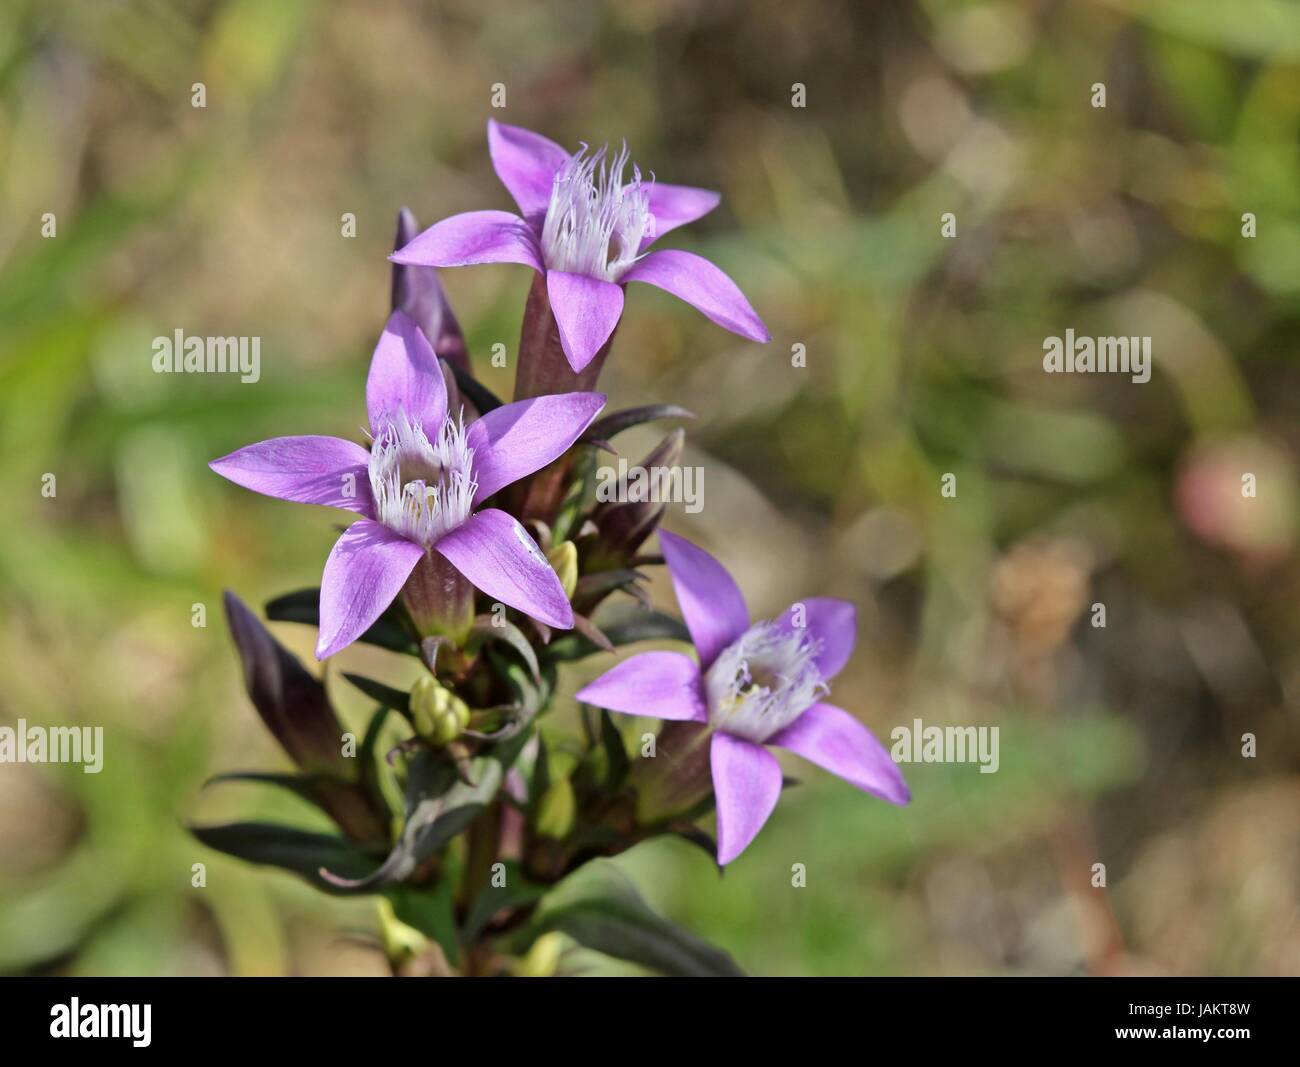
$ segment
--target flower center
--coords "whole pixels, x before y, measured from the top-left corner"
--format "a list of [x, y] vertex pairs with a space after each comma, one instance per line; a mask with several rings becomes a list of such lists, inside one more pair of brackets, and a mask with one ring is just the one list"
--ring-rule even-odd
[[720, 653], [704, 677], [710, 724], [716, 729], [760, 744], [796, 719], [829, 690], [813, 660], [820, 646], [805, 630], [785, 628], [772, 620], [757, 623]]
[[632, 180], [624, 184], [623, 175], [629, 160], [626, 145], [610, 159], [607, 145], [589, 156], [586, 144], [560, 167], [554, 178], [550, 201], [545, 216], [541, 241], [546, 267], [613, 282], [635, 261], [645, 237], [652, 235], [654, 220], [649, 208], [649, 190], [642, 186], [640, 169], [632, 164]]
[[369, 477], [378, 520], [390, 529], [427, 548], [470, 516], [477, 484], [473, 476], [473, 449], [467, 445], [463, 416], [454, 419], [448, 414], [433, 442], [404, 411], [398, 410], [379, 428], [370, 450]]

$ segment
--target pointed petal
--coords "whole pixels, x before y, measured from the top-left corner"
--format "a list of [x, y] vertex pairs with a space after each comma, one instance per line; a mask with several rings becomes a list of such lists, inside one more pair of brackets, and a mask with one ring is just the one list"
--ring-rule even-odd
[[356, 522], [345, 531], [331, 552], [323, 572], [320, 599], [320, 628], [316, 652], [317, 659], [324, 659], [336, 653], [362, 635], [394, 601], [423, 553], [423, 548], [374, 521], [364, 519]]
[[777, 802], [782, 784], [782, 773], [778, 761], [760, 745], [723, 733], [714, 733], [711, 744], [711, 767], [717, 811], [718, 863], [726, 866], [746, 848], [766, 822]]
[[655, 220], [654, 228], [642, 244], [642, 249], [673, 229], [693, 221], [712, 211], [720, 201], [720, 193], [693, 187], [654, 182], [649, 189], [649, 208]]
[[884, 747], [865, 726], [845, 710], [830, 704], [818, 703], [806, 710], [793, 723], [770, 738], [768, 743], [781, 746], [840, 777], [861, 789], [892, 803], [902, 805], [910, 801], [910, 792], [897, 765]]
[[555, 173], [571, 154], [550, 139], [526, 129], [488, 120], [489, 149], [495, 171], [502, 183], [511, 194], [525, 217], [544, 214], [549, 203]]
[[639, 281], [656, 286], [691, 304], [713, 321], [727, 330], [754, 341], [765, 342], [770, 340], [769, 332], [740, 290], [726, 274], [708, 260], [688, 252], [673, 249], [650, 252], [620, 276], [620, 283]]
[[573, 624], [572, 609], [556, 574], [524, 527], [511, 516], [497, 509], [486, 509], [475, 514], [435, 543], [434, 549], [446, 558], [474, 585], [488, 595], [551, 627], [570, 630]]
[[742, 634], [749, 627], [749, 617], [742, 593], [724, 567], [711, 555], [685, 539], [661, 529], [659, 533], [660, 544], [669, 570], [681, 613], [699, 654], [702, 669], [707, 669], [721, 650]]
[[503, 487], [543, 467], [564, 453], [587, 428], [605, 404], [604, 394], [577, 392], [537, 397], [503, 405], [489, 412], [471, 425], [467, 432], [468, 445], [474, 449], [473, 468], [478, 487], [475, 497], [476, 505]]
[[620, 285], [568, 272], [552, 270], [547, 273], [548, 296], [566, 358], [575, 372], [582, 371], [610, 338], [621, 316], [624, 303], [624, 294]]
[[475, 211], [452, 216], [435, 224], [388, 258], [395, 263], [439, 267], [449, 267], [488, 263], [517, 263], [531, 267], [540, 272], [543, 268], [538, 242], [533, 232], [524, 220], [508, 212], [498, 211]]
[[366, 400], [371, 431], [377, 434], [386, 415], [402, 410], [424, 427], [426, 434], [433, 436], [439, 432], [447, 414], [447, 389], [441, 368], [430, 343], [413, 319], [401, 311], [393, 311], [372, 356], [366, 387]]
[[360, 444], [328, 436], [298, 436], [275, 438], [248, 446], [209, 463], [211, 469], [236, 484], [262, 494], [280, 499], [343, 508], [369, 517], [373, 512], [368, 472], [368, 453]]
[[821, 645], [815, 659], [816, 666], [824, 679], [829, 680], [839, 673], [851, 657], [856, 638], [856, 607], [852, 602], [834, 598], [807, 598], [797, 602], [780, 617], [779, 623], [786, 629], [794, 629], [795, 609], [802, 605], [804, 626], [808, 634]]
[[668, 720], [706, 722], [707, 714], [702, 692], [699, 668], [688, 656], [676, 652], [656, 651], [635, 655], [599, 677], [576, 694], [577, 700], [613, 711]]

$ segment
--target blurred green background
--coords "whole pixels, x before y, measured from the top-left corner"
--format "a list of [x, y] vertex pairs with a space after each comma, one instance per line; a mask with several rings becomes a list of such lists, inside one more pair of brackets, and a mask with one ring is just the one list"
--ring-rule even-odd
[[[881, 735], [913, 720], [1001, 727], [1001, 767], [910, 765], [914, 804], [894, 810], [805, 765], [765, 832], [723, 878], [688, 844], [656, 841], [620, 859], [654, 903], [762, 974], [1115, 973], [1300, 973], [1300, 566], [1295, 555], [1300, 253], [1300, 6], [1278, 0], [914, 3], [647, 0], [601, 3], [9, 0], [0, 19], [0, 722], [103, 725], [106, 769], [0, 765], [0, 970], [13, 973], [178, 974], [384, 973], [370, 901], [325, 899], [281, 873], [251, 869], [194, 844], [183, 820], [280, 816], [313, 826], [307, 806], [242, 785], [200, 788], [215, 772], [286, 765], [245, 698], [218, 600], [227, 586], [252, 603], [318, 581], [336, 517], [239, 491], [207, 471], [206, 460], [268, 435], [359, 432], [366, 360], [388, 310], [388, 253], [397, 208], [408, 204], [424, 224], [460, 210], [513, 207], [490, 170], [483, 126], [490, 115], [568, 144], [626, 140], [645, 171], [723, 191], [722, 208], [664, 241], [711, 256], [733, 275], [773, 331], [771, 346], [746, 344], [661, 292], [636, 286], [602, 384], [614, 408], [662, 400], [694, 409], [687, 462], [705, 465], [705, 510], [668, 523], [720, 555], [763, 615], [804, 594], [847, 595], [859, 604], [860, 645], [834, 696]], [[505, 265], [443, 272], [481, 376], [507, 394], [512, 371], [487, 367], [492, 344], [515, 348], [528, 273]], [[151, 373], [151, 339], [175, 331], [262, 337], [262, 381]], [[1153, 336], [1153, 379], [1042, 373], [1042, 340], [1070, 327], [1080, 334]], [[352, 649], [328, 673], [346, 716], [366, 707], [337, 674], [381, 653]], [[290, 624], [276, 631], [309, 661], [313, 634]], [[632, 459], [656, 443], [650, 431], [625, 443]], [[192, 863], [207, 863], [207, 888], [191, 888]], [[940, 497], [942, 474], [957, 474], [957, 498]], [[791, 888], [791, 864], [806, 864], [807, 888]], [[1242, 472], [1257, 475], [1257, 497], [1240, 495]], [[507, 108], [489, 107], [493, 83], [506, 86]]]

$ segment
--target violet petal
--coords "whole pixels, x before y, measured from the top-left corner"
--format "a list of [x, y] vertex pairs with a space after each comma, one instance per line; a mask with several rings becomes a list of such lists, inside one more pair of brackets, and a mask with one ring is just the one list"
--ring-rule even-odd
[[440, 432], [447, 413], [447, 390], [443, 373], [430, 343], [413, 319], [400, 310], [391, 314], [372, 356], [366, 387], [366, 400], [370, 426], [373, 433], [379, 433], [386, 416], [401, 410], [419, 423], [431, 440]]
[[618, 280], [622, 283], [640, 281], [663, 289], [695, 307], [714, 322], [726, 329], [754, 341], [765, 342], [771, 340], [768, 330], [734, 282], [716, 266], [702, 257], [681, 250], [671, 249], [651, 252], [628, 269]]
[[572, 609], [556, 574], [532, 538], [517, 520], [499, 509], [485, 509], [475, 514], [435, 543], [434, 549], [446, 558], [475, 586], [488, 595], [552, 627], [569, 630], [573, 624]]
[[713, 735], [710, 754], [712, 775], [717, 811], [718, 863], [723, 866], [734, 860], [751, 842], [765, 823], [776, 805], [782, 785], [782, 773], [778, 761], [760, 745], [720, 732]]
[[681, 613], [698, 651], [702, 668], [707, 670], [720, 651], [742, 634], [749, 627], [749, 617], [742, 593], [724, 567], [708, 553], [685, 539], [661, 529], [659, 537]]
[[794, 630], [794, 609], [796, 605], [803, 605], [805, 633], [821, 644], [814, 661], [823, 679], [829, 680], [841, 671], [851, 656], [856, 640], [856, 608], [853, 603], [842, 599], [817, 597], [804, 599], [791, 606], [777, 621], [786, 630]]
[[492, 410], [473, 423], [467, 431], [467, 443], [474, 451], [473, 467], [477, 488], [474, 501], [476, 505], [505, 486], [540, 469], [564, 453], [585, 430], [604, 406], [605, 395], [597, 393], [576, 392], [537, 397], [507, 404]]
[[642, 243], [642, 249], [673, 229], [696, 220], [710, 212], [717, 206], [721, 198], [719, 193], [699, 188], [656, 182], [649, 187], [649, 208], [656, 221], [653, 230]]
[[526, 129], [488, 120], [488, 144], [494, 168], [500, 180], [511, 194], [525, 217], [543, 215], [548, 207], [555, 173], [571, 154], [550, 139]]
[[768, 743], [786, 748], [865, 791], [892, 803], [904, 805], [910, 800], [910, 791], [899, 768], [884, 747], [866, 727], [848, 712], [832, 704], [818, 703], [807, 709], [790, 725], [771, 737]]
[[394, 263], [439, 267], [451, 267], [487, 263], [516, 263], [528, 266], [540, 272], [543, 267], [538, 241], [532, 230], [525, 221], [512, 213], [501, 211], [475, 211], [452, 216], [433, 225], [400, 250], [388, 257]]
[[621, 316], [624, 303], [624, 294], [621, 285], [569, 272], [552, 270], [547, 273], [548, 296], [566, 358], [575, 372], [581, 372], [591, 361], [610, 338]]
[[680, 653], [665, 651], [653, 651], [635, 655], [605, 673], [577, 693], [576, 700], [614, 711], [669, 720], [705, 722], [708, 715], [702, 693], [699, 668], [690, 657]]
[[236, 484], [262, 494], [280, 499], [347, 509], [368, 517], [373, 515], [373, 507], [368, 472], [368, 452], [358, 444], [335, 437], [310, 435], [274, 438], [248, 446], [209, 463], [211, 469]]
[[320, 605], [320, 628], [316, 652], [317, 659], [325, 659], [350, 644], [366, 631], [394, 601], [425, 550], [374, 521], [362, 518], [344, 532], [329, 555], [323, 572]]

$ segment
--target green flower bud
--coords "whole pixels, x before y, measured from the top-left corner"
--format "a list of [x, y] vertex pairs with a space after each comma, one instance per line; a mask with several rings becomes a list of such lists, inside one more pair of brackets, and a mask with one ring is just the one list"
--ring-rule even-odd
[[470, 712], [465, 702], [431, 676], [425, 674], [411, 688], [409, 704], [414, 727], [419, 736], [436, 745], [444, 745], [456, 739], [469, 724]]
[[386, 954], [393, 961], [404, 961], [419, 953], [428, 943], [427, 938], [417, 930], [398, 919], [391, 903], [388, 899], [382, 897], [378, 898], [378, 922]]
[[551, 977], [555, 975], [560, 960], [563, 947], [563, 936], [556, 932], [549, 932], [538, 937], [525, 956], [515, 961], [512, 969], [515, 977]]
[[573, 829], [576, 813], [576, 806], [573, 788], [569, 778], [560, 778], [553, 782], [541, 798], [536, 812], [535, 829], [540, 836], [559, 840], [565, 838]]
[[547, 558], [557, 575], [567, 598], [571, 598], [575, 589], [578, 578], [578, 554], [574, 543], [567, 540], [551, 548], [547, 553]]

